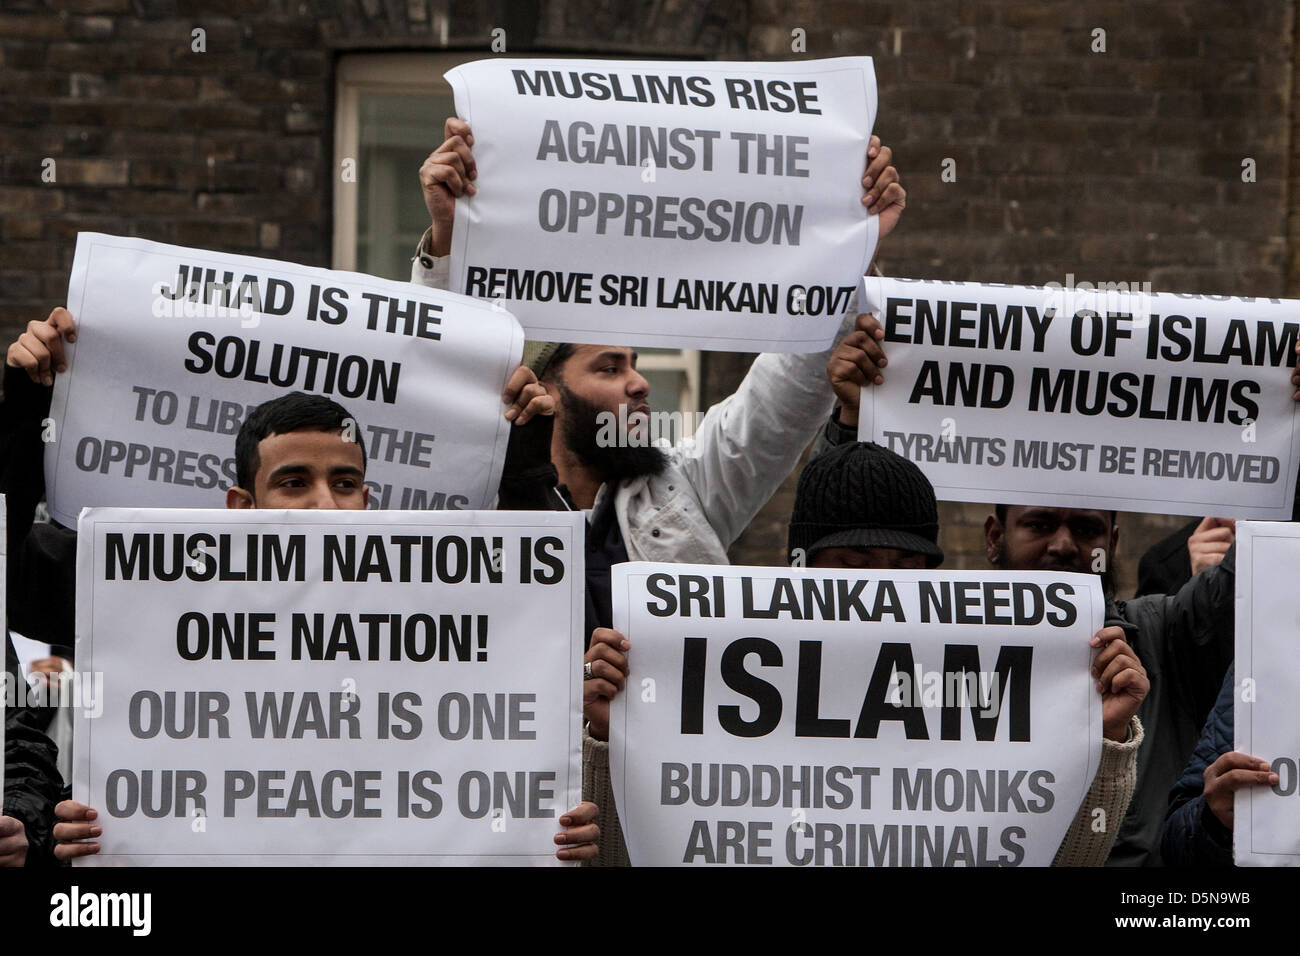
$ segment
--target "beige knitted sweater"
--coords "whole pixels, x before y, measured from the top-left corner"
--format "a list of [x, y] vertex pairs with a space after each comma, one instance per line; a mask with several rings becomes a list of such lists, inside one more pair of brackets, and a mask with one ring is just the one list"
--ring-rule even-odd
[[[1093, 867], [1102, 865], [1110, 851], [1133, 794], [1136, 780], [1136, 756], [1145, 735], [1142, 726], [1136, 715], [1130, 722], [1130, 739], [1122, 744], [1103, 739], [1101, 760], [1095, 777], [1053, 861], [1053, 866]], [[591, 866], [629, 866], [630, 862], [615, 805], [609, 769], [609, 744], [592, 738], [583, 730], [583, 799], [598, 803], [600, 836], [598, 856]]]

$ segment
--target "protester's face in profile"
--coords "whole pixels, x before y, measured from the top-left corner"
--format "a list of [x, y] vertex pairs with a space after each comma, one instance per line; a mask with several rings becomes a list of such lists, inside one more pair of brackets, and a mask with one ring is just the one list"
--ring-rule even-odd
[[1096, 510], [1014, 506], [1007, 509], [1005, 526], [992, 515], [986, 523], [986, 550], [990, 561], [1008, 570], [1039, 570], [1090, 573], [1110, 570], [1118, 536], [1109, 511]]
[[251, 489], [231, 488], [227, 495], [227, 506], [233, 508], [348, 510], [366, 508], [369, 500], [369, 489], [364, 483], [364, 459], [359, 443], [345, 440], [341, 431], [303, 430], [266, 436], [258, 445], [259, 465]]
[[[649, 382], [636, 370], [637, 354], [632, 348], [581, 344], [563, 364], [560, 374], [565, 388], [589, 406], [618, 415], [620, 406], [627, 405], [627, 410], [624, 416], [630, 426], [636, 424], [636, 417], [649, 415]], [[590, 426], [594, 430], [598, 423], [591, 421]], [[565, 413], [562, 402], [561, 415]]]
[[881, 570], [922, 570], [926, 568], [926, 557], [919, 553], [884, 547], [834, 547], [819, 549], [813, 556], [810, 567], [828, 569]]
[[[557, 424], [564, 446], [580, 461], [597, 472], [608, 482], [662, 473], [668, 462], [666, 452], [654, 445], [649, 426], [649, 382], [635, 369], [637, 354], [630, 348], [585, 345], [577, 347], [547, 386], [557, 397]], [[620, 406], [627, 410], [620, 416]], [[622, 427], [621, 435], [614, 430]]]

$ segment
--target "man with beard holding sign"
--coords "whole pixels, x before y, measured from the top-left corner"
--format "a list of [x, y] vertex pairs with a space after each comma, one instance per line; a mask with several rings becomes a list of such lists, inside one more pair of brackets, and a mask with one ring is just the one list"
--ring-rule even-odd
[[[631, 430], [642, 426], [649, 411], [649, 383], [636, 371], [637, 353], [629, 347], [533, 342], [525, 347], [524, 360], [556, 402], [556, 429], [548, 449], [535, 447], [534, 492], [511, 498], [503, 484], [500, 508], [582, 509], [588, 513], [586, 559], [586, 632], [591, 637], [585, 672], [584, 716], [593, 721], [592, 706], [604, 705], [625, 671], [626, 642], [611, 629], [610, 566], [627, 560], [728, 564], [727, 549], [792, 470], [832, 403], [824, 378], [825, 353], [759, 355], [737, 391], [709, 411], [695, 433], [693, 447], [679, 446], [670, 452], [617, 439], [612, 448], [600, 439], [598, 416], [608, 412]], [[412, 282], [443, 288], [447, 287], [456, 198], [478, 192], [472, 133], [466, 122], [452, 116], [445, 121], [444, 142], [424, 161], [419, 176], [431, 223], [412, 261]], [[867, 213], [879, 216], [877, 249], [897, 223], [907, 201], [889, 150], [873, 135], [861, 184]], [[607, 744], [584, 734], [584, 793], [594, 775], [607, 769]], [[616, 818], [604, 815], [600, 821], [609, 845], [602, 845], [601, 862], [619, 860], [622, 848]], [[858, 330], [879, 328], [873, 316], [858, 315]]]

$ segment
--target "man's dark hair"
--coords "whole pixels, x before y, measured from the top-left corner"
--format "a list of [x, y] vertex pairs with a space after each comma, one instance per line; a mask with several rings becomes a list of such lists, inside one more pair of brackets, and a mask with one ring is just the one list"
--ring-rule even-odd
[[238, 486], [251, 491], [254, 478], [260, 465], [259, 445], [262, 440], [271, 435], [304, 430], [332, 431], [349, 429], [362, 454], [364, 471], [366, 454], [359, 425], [340, 404], [323, 396], [292, 392], [257, 406], [244, 422], [236, 438], [235, 449], [237, 480]]

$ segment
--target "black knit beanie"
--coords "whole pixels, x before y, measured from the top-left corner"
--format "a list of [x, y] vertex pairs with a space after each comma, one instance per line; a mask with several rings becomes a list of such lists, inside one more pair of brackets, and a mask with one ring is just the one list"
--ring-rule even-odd
[[930, 569], [943, 561], [943, 551], [937, 546], [938, 528], [937, 504], [932, 484], [914, 463], [875, 443], [850, 442], [835, 446], [808, 463], [800, 476], [788, 536], [789, 559], [801, 548], [808, 564], [817, 551], [835, 547], [882, 547], [923, 554]]

